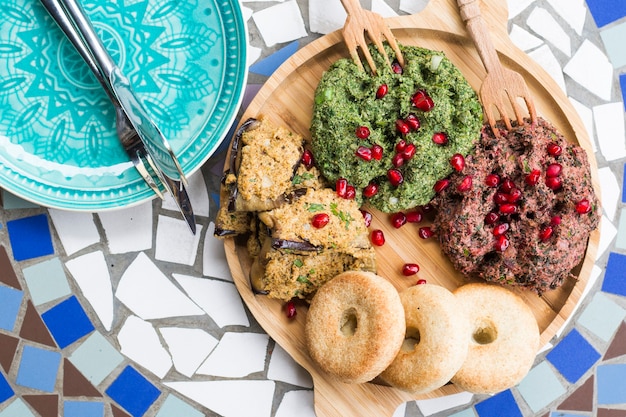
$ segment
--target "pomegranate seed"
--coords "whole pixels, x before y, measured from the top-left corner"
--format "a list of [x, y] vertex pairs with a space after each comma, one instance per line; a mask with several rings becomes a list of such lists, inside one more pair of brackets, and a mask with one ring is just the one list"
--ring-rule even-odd
[[367, 139], [370, 135], [370, 131], [368, 127], [364, 126], [359, 126], [356, 130], [356, 136], [360, 139]]
[[418, 233], [419, 237], [423, 239], [428, 239], [434, 236], [434, 232], [431, 227], [427, 226], [425, 226], [419, 228]]
[[444, 179], [439, 180], [435, 183], [433, 188], [436, 193], [439, 193], [446, 189], [449, 186], [450, 182], [448, 179], [444, 178]]
[[485, 184], [489, 187], [494, 188], [498, 186], [500, 182], [500, 177], [496, 174], [490, 174], [486, 176], [485, 180]]
[[294, 318], [297, 314], [297, 311], [295, 303], [292, 299], [285, 304], [285, 313], [287, 318], [290, 319]]
[[399, 63], [398, 61], [393, 61], [392, 66], [391, 65], [392, 71], [396, 74], [402, 74], [403, 72], [403, 68]]
[[344, 198], [346, 194], [348, 183], [347, 179], [343, 178], [340, 178], [336, 180], [335, 188], [336, 186], [336, 194], [340, 197]]
[[539, 180], [541, 175], [541, 171], [537, 169], [533, 169], [530, 173], [526, 175], [525, 179], [525, 183], [530, 186], [533, 186], [537, 184]]
[[510, 179], [507, 178], [503, 180], [501, 185], [499, 190], [505, 193], [508, 193], [515, 188], [515, 186], [514, 182]]
[[510, 243], [508, 238], [504, 235], [499, 235], [494, 243], [494, 249], [500, 252], [503, 252], [508, 248]]
[[407, 220], [406, 215], [402, 212], [397, 212], [399, 213], [394, 213], [391, 217], [391, 224], [392, 224], [394, 228], [399, 228], [406, 224]]
[[397, 187], [398, 186], [403, 183], [404, 179], [402, 174], [398, 169], [392, 168], [387, 171], [387, 175], [388, 179], [392, 185]]
[[446, 133], [442, 132], [437, 132], [433, 134], [432, 139], [433, 142], [438, 145], [446, 145], [448, 141], [448, 137]]
[[539, 239], [543, 242], [544, 242], [550, 239], [550, 238], [553, 234], [553, 230], [552, 226], [547, 226], [543, 228], [542, 228], [539, 233]]
[[426, 214], [430, 213], [434, 211], [434, 207], [430, 204], [426, 204], [422, 206], [421, 207], [421, 211], [425, 214]]
[[491, 225], [489, 224], [494, 224], [498, 221], [500, 217], [497, 213], [493, 212], [489, 212], [485, 217], [485, 223]]
[[365, 226], [368, 227], [370, 226], [373, 218], [373, 215], [369, 212], [365, 210], [361, 209], [360, 210], [364, 220]]
[[419, 211], [412, 211], [407, 213], [406, 214], [407, 222], [412, 223], [418, 223], [422, 221], [423, 216], [421, 212]]
[[561, 173], [562, 169], [561, 165], [557, 163], [553, 163], [548, 166], [546, 170], [546, 176], [549, 177], [558, 177]]
[[551, 218], [550, 223], [552, 226], [556, 226], [560, 225], [561, 221], [561, 217], [557, 215], [556, 215]]
[[363, 146], [359, 146], [356, 151], [355, 154], [359, 157], [365, 161], [369, 161], [373, 158], [371, 149], [367, 147]]
[[383, 155], [383, 150], [382, 146], [378, 145], [379, 144], [374, 144], [371, 148], [371, 150], [372, 158], [376, 160], [381, 160]]
[[459, 172], [463, 170], [465, 165], [465, 159], [463, 155], [458, 153], [456, 153], [451, 157], [450, 162], [451, 166], [457, 171], [459, 171]]
[[575, 208], [577, 213], [582, 214], [586, 214], [590, 212], [592, 207], [591, 208], [591, 204], [588, 199], [582, 199], [576, 204]]
[[416, 285], [422, 285], [427, 284], [427, 281], [424, 279], [419, 279], [418, 281], [417, 279]]
[[515, 188], [509, 192], [506, 196], [508, 202], [511, 203], [515, 203], [520, 200], [521, 196], [522, 196], [522, 192], [519, 188]]
[[562, 152], [562, 147], [559, 145], [555, 143], [549, 143], [547, 146], [547, 152], [552, 156], [560, 156]]
[[562, 181], [560, 177], [547, 177], [545, 180], [546, 187], [547, 186], [554, 191], [556, 191], [560, 189], [562, 185]]
[[419, 90], [412, 96], [412, 102], [414, 106], [423, 111], [426, 112], [430, 111], [434, 107], [434, 103], [431, 97], [423, 90]]
[[398, 153], [402, 153], [405, 148], [407, 144], [406, 140], [402, 139], [401, 139], [396, 143], [395, 148], [396, 152]]
[[326, 213], [318, 213], [313, 216], [311, 223], [314, 227], [319, 229], [322, 228], [328, 224], [330, 219], [329, 215]]
[[508, 231], [510, 227], [508, 223], [501, 223], [494, 227], [493, 231], [493, 235], [495, 236], [499, 236], [503, 235]]
[[383, 231], [379, 229], [377, 229], [371, 232], [371, 240], [373, 244], [377, 246], [381, 246], [385, 244], [385, 239]]
[[416, 274], [418, 273], [420, 268], [419, 268], [418, 264], [412, 263], [407, 263], [403, 265], [402, 271], [403, 275], [407, 276], [411, 276]]
[[400, 134], [405, 135], [409, 133], [410, 132], [410, 128], [409, 124], [402, 119], [398, 119], [397, 121], [396, 119], [396, 129]]
[[350, 185], [348, 185], [346, 189], [346, 193], [344, 197], [346, 199], [354, 199], [356, 196], [356, 191], [354, 186]]
[[388, 88], [387, 84], [383, 84], [379, 86], [376, 92], [376, 98], [378, 99], [382, 99], [388, 92]]
[[363, 196], [367, 198], [370, 198], [377, 194], [379, 189], [378, 185], [375, 183], [369, 183], [363, 190]]
[[414, 144], [410, 143], [408, 143], [402, 153], [402, 157], [406, 160], [412, 159], [415, 154], [416, 150], [416, 146]]
[[506, 215], [511, 214], [513, 214], [517, 212], [517, 207], [515, 204], [507, 203], [499, 206], [499, 212]]
[[392, 165], [397, 168], [403, 165], [405, 161], [403, 155], [400, 153], [396, 153], [392, 159]]
[[301, 156], [301, 161], [307, 169], [309, 169], [313, 166], [314, 162], [313, 154], [310, 150], [306, 149], [303, 153], [302, 158]]
[[496, 203], [498, 205], [504, 204], [508, 203], [508, 199], [507, 194], [505, 194], [500, 192], [496, 192], [493, 197], [494, 203]]
[[466, 175], [463, 179], [459, 185], [458, 183], [457, 190], [460, 192], [466, 192], [472, 189], [472, 185], [473, 181], [472, 176]]
[[421, 124], [418, 118], [414, 113], [410, 113], [405, 119], [405, 121], [413, 131], [415, 131], [419, 129], [421, 125]]

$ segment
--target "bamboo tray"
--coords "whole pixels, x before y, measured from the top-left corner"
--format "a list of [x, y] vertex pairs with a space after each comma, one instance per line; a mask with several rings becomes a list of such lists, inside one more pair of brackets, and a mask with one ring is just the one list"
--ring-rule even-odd
[[[302, 366], [310, 372], [313, 378], [315, 410], [318, 416], [390, 416], [401, 403], [411, 400], [433, 398], [460, 392], [452, 383], [430, 393], [417, 396], [392, 388], [371, 383], [350, 385], [337, 382], [317, 369], [306, 353], [303, 328], [306, 316], [306, 307], [299, 307], [296, 319], [286, 319], [281, 302], [253, 294], [248, 279], [251, 262], [244, 246], [237, 245], [233, 239], [226, 239], [225, 246], [227, 258], [235, 284], [245, 303], [264, 330]], [[337, 59], [349, 56], [339, 30], [308, 44], [283, 64], [264, 85], [244, 113], [242, 120], [263, 114], [272, 121], [308, 138], [315, 89], [322, 74]], [[599, 192], [596, 161], [584, 125], [561, 89], [542, 68], [511, 43], [506, 30], [507, 16], [506, 3], [500, 0], [481, 0], [482, 14], [490, 30], [504, 66], [519, 72], [525, 79], [535, 100], [538, 114], [550, 121], [572, 142], [580, 144], [588, 154], [591, 165], [594, 187]], [[377, 248], [378, 272], [390, 280], [399, 291], [415, 283], [418, 277], [453, 290], [467, 282], [441, 253], [436, 239], [423, 240], [418, 237], [416, 224], [408, 224], [400, 229], [393, 229], [386, 214], [375, 212], [371, 228], [381, 228], [385, 233], [387, 244]], [[456, 65], [477, 91], [486, 73], [461, 20], [455, 0], [430, 0], [426, 9], [419, 14], [386, 19], [399, 42], [444, 51], [447, 57]], [[549, 342], [573, 311], [588, 281], [595, 258], [599, 239], [599, 229], [592, 233], [584, 259], [574, 272], [579, 280], [569, 280], [560, 288], [541, 296], [521, 290], [517, 291], [532, 308], [539, 323], [542, 344]], [[417, 262], [421, 269], [417, 276], [407, 278], [401, 274], [401, 266], [407, 262]]]

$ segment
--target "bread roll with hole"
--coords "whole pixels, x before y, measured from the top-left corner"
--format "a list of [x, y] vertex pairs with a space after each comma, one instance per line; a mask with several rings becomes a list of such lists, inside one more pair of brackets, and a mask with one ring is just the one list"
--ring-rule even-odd
[[350, 383], [362, 383], [370, 381], [377, 376], [391, 363], [401, 347], [405, 332], [405, 323], [404, 312], [398, 292], [388, 280], [371, 272], [359, 271], [348, 271], [338, 275], [318, 289], [310, 304], [305, 324], [305, 339], [307, 348], [311, 358], [319, 368], [343, 382]]
[[471, 283], [463, 286], [454, 291], [459, 304], [466, 312], [470, 326], [468, 355], [460, 370], [452, 377], [452, 382], [460, 388], [473, 393], [488, 394], [496, 393], [515, 386], [526, 376], [534, 362], [540, 344], [540, 334], [537, 322], [531, 309], [517, 294], [498, 285], [482, 283]]
[[406, 333], [404, 343], [394, 361], [381, 375], [381, 379], [392, 386], [413, 393], [426, 393], [439, 388], [448, 383], [464, 362], [468, 351], [468, 340], [469, 324], [463, 311], [450, 291], [443, 287], [431, 284], [423, 284], [408, 288], [399, 295], [404, 309], [406, 324]]

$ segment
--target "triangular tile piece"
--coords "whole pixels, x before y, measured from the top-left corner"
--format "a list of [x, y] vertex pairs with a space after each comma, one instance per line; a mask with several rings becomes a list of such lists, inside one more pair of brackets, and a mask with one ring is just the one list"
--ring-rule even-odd
[[111, 405], [111, 406], [113, 417], [131, 417], [131, 416], [121, 409], [116, 406], [112, 404]]
[[622, 322], [615, 335], [605, 354], [603, 358], [605, 361], [616, 357], [621, 356], [626, 354], [626, 323]]
[[558, 406], [558, 410], [592, 411], [593, 411], [594, 389], [594, 377], [591, 376], [567, 398]]
[[16, 352], [19, 341], [19, 339], [9, 335], [5, 335], [0, 333], [0, 346], [3, 346], [0, 350], [0, 364], [4, 370], [6, 374], [10, 374], [10, 369]]
[[13, 267], [9, 257], [6, 251], [5, 247], [0, 245], [0, 282], [17, 289], [21, 290], [22, 288], [20, 283], [16, 275]]
[[23, 395], [22, 398], [24, 400], [31, 406], [43, 417], [56, 417], [59, 415], [58, 404], [59, 402], [58, 395]]
[[63, 378], [63, 395], [67, 397], [78, 397], [82, 396], [91, 397], [102, 397], [101, 392], [96, 389], [91, 383], [67, 358], [65, 358], [63, 367], [64, 371]]
[[28, 299], [26, 311], [19, 335], [24, 339], [35, 342], [47, 345], [53, 347], [57, 347], [47, 327], [39, 314], [36, 310], [31, 300]]

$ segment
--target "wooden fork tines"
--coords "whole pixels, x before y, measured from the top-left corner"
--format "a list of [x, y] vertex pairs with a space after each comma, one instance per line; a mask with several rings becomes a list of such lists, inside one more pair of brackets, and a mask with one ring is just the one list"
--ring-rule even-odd
[[362, 8], [358, 0], [341, 0], [342, 3], [348, 15], [343, 30], [343, 37], [353, 60], [362, 69], [364, 69], [359, 53], [359, 49], [366, 60], [370, 68], [375, 75], [377, 71], [376, 66], [368, 48], [368, 42], [366, 41], [365, 34], [367, 32], [369, 38], [376, 46], [380, 52], [385, 58], [387, 65], [392, 66], [383, 45], [383, 40], [386, 40], [393, 50], [400, 65], [404, 67], [404, 60], [402, 54], [394, 36], [382, 17], [378, 14]]

